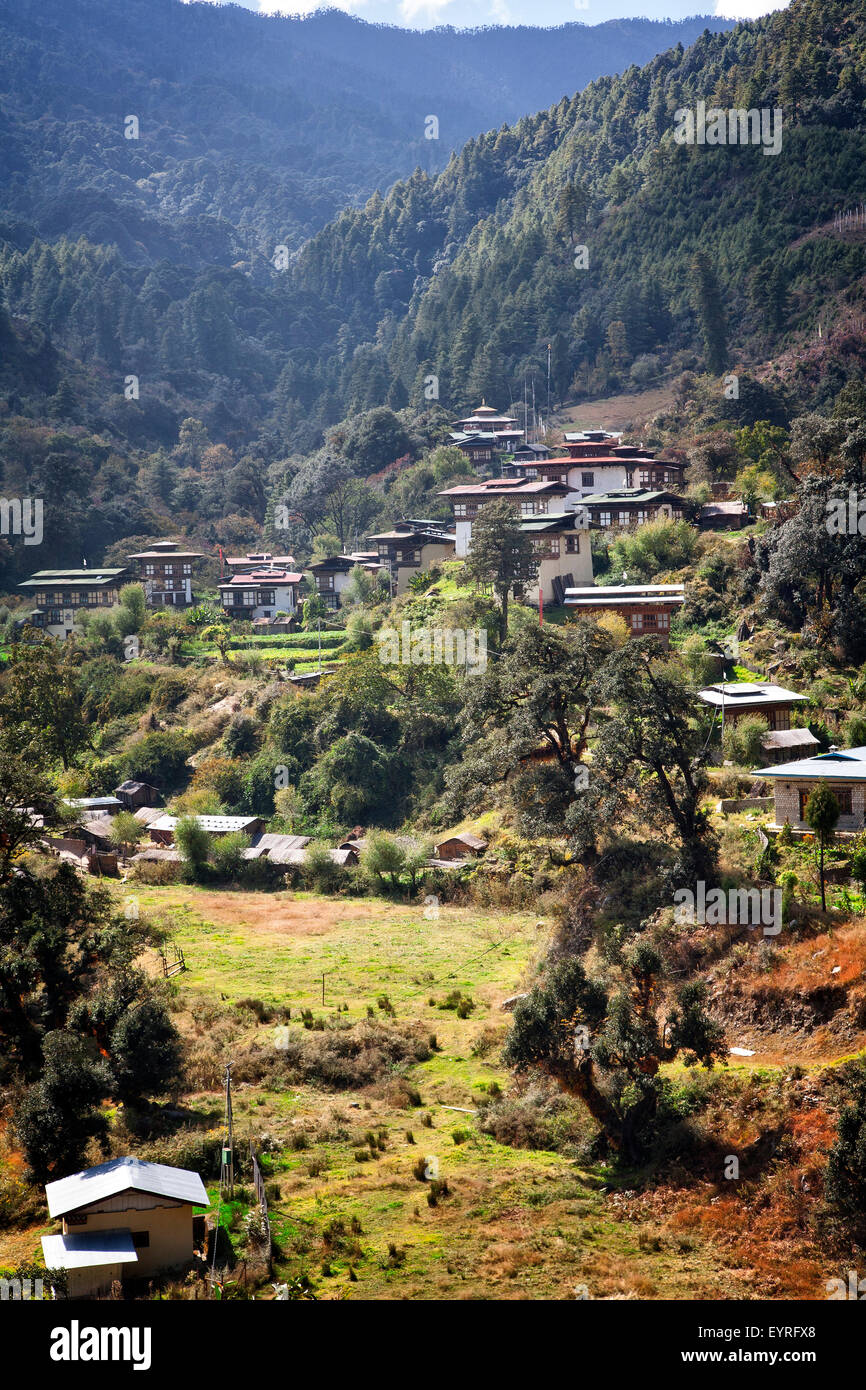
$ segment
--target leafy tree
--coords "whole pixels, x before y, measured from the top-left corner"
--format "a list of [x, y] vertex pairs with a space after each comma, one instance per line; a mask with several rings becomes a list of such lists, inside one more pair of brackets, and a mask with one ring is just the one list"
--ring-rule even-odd
[[136, 818], [134, 814], [128, 811], [121, 811], [112, 819], [111, 830], [111, 843], [124, 854], [128, 852], [130, 846], [136, 845], [141, 839], [145, 833], [145, 828]]
[[766, 758], [763, 742], [769, 727], [766, 719], [759, 716], [750, 716], [726, 722], [723, 740], [723, 750], [725, 757], [741, 767], [753, 767], [765, 764]]
[[464, 568], [467, 578], [478, 585], [492, 587], [500, 606], [499, 643], [505, 642], [508, 631], [508, 602], [511, 593], [537, 581], [539, 562], [531, 536], [523, 530], [510, 502], [503, 498], [486, 504], [473, 523], [471, 547]]
[[0, 722], [12, 731], [21, 748], [33, 754], [42, 753], [50, 758], [59, 757], [65, 771], [73, 764], [80, 753], [91, 746], [90, 731], [83, 716], [78, 680], [79, 652], [71, 639], [62, 645], [49, 640], [32, 644], [13, 646], [0, 686]]
[[46, 1036], [44, 1044], [44, 1066], [41, 1078], [27, 1093], [15, 1112], [13, 1124], [34, 1180], [38, 1182], [77, 1171], [82, 1167], [87, 1146], [92, 1139], [99, 1139], [107, 1150], [107, 1119], [98, 1108], [100, 1100], [111, 1090], [109, 1069], [94, 1047], [82, 1038], [63, 1031], [55, 1031]]
[[580, 1098], [603, 1129], [610, 1144], [626, 1164], [638, 1163], [646, 1159], [663, 1090], [658, 1068], [682, 1055], [687, 1065], [701, 1064], [709, 1068], [726, 1053], [721, 1029], [704, 1012], [705, 988], [699, 983], [686, 984], [677, 991], [676, 1002], [663, 1020], [658, 982], [662, 962], [654, 949], [640, 942], [626, 961], [619, 986], [612, 987], [588, 975], [583, 964], [573, 956], [549, 964], [540, 983], [516, 1005], [503, 1056], [506, 1064], [519, 1072], [542, 1071], [570, 1094]]
[[147, 615], [146, 597], [143, 585], [136, 583], [132, 583], [121, 588], [119, 596], [122, 611], [119, 620], [123, 628], [123, 634], [140, 632]]
[[202, 630], [201, 635], [202, 640], [213, 644], [219, 653], [221, 661], [225, 664], [229, 664], [229, 656], [231, 633], [228, 624], [224, 622], [209, 625]]
[[327, 619], [329, 610], [323, 597], [314, 590], [303, 602], [302, 630], [307, 631], [316, 630], [319, 623]]
[[134, 1101], [151, 1094], [160, 1094], [178, 1082], [181, 1059], [180, 1039], [163, 1002], [152, 997], [124, 1013], [113, 1031], [110, 1046], [113, 1076], [113, 1091], [122, 1101]]
[[815, 834], [817, 842], [821, 905], [822, 911], [826, 911], [826, 902], [824, 869], [825, 847], [832, 843], [840, 812], [838, 801], [826, 783], [821, 782], [813, 790], [808, 797], [805, 808], [805, 820]]
[[57, 811], [57, 799], [51, 783], [41, 770], [9, 748], [8, 737], [0, 738], [0, 883], [10, 875], [13, 861], [22, 849], [37, 842], [43, 837], [44, 831], [35, 821], [36, 815], [53, 818]]
[[198, 876], [208, 860], [211, 846], [211, 837], [195, 816], [182, 816], [176, 823], [174, 833], [175, 843], [185, 863], [194, 877]]
[[406, 852], [403, 846], [391, 836], [381, 832], [372, 832], [368, 837], [361, 858], [362, 866], [383, 885], [387, 883], [392, 889], [398, 886], [401, 873], [405, 870], [406, 860]]
[[[699, 879], [712, 881], [715, 864], [715, 840], [708, 815], [700, 804], [706, 781], [706, 743], [693, 718], [694, 692], [656, 638], [632, 639], [627, 645], [613, 652], [600, 670], [594, 691], [595, 702], [607, 711], [593, 750], [593, 781], [606, 788], [609, 796], [632, 797], [645, 822], [648, 816], [655, 828], [669, 827], [681, 846], [675, 871], [689, 884]], [[584, 809], [584, 817], [574, 816], [575, 830], [587, 834], [586, 817], [592, 814], [592, 802], [587, 800], [578, 810]]]

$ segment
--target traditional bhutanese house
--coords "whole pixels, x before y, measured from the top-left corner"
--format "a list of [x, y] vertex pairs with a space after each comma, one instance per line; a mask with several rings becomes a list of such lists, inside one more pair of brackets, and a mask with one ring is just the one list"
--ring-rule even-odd
[[597, 586], [565, 589], [565, 606], [574, 611], [575, 616], [595, 617], [606, 612], [618, 613], [626, 622], [630, 636], [637, 637], [652, 635], [658, 637], [665, 646], [669, 645], [671, 619], [685, 601], [685, 589], [683, 584]]
[[251, 859], [266, 858], [272, 863], [285, 864], [302, 862], [303, 851], [310, 842], [311, 836], [284, 834], [266, 832], [255, 836], [251, 844], [243, 853], [243, 857]]
[[143, 807], [155, 808], [162, 802], [162, 794], [157, 788], [144, 782], [127, 780], [115, 789], [115, 794], [125, 810], [134, 812]]
[[754, 776], [773, 781], [776, 824], [770, 828], [781, 828], [786, 822], [794, 829], [809, 830], [805, 815], [806, 804], [812, 791], [822, 783], [828, 786], [836, 799], [840, 811], [838, 829], [843, 832], [860, 831], [866, 822], [866, 746], [842, 750], [832, 748], [826, 753], [807, 758], [755, 769]]
[[307, 567], [313, 576], [317, 593], [330, 609], [339, 609], [341, 605], [341, 594], [348, 584], [352, 570], [359, 561], [348, 554], [328, 557]]
[[89, 847], [99, 850], [110, 851], [112, 840], [113, 818], [106, 816], [84, 822], [80, 828], [81, 836]]
[[791, 728], [781, 730], [769, 731], [763, 736], [761, 741], [764, 752], [769, 761], [776, 763], [786, 761], [796, 757], [807, 757], [819, 749], [819, 741], [808, 729], [798, 728]]
[[139, 575], [144, 585], [148, 605], [155, 608], [171, 606], [184, 608], [193, 603], [192, 584], [193, 568], [195, 561], [202, 558], [201, 553], [182, 549], [177, 541], [155, 541], [147, 550], [128, 556], [130, 560], [137, 563]]
[[303, 578], [301, 573], [283, 569], [273, 566], [234, 575], [230, 580], [219, 584], [220, 598], [224, 611], [229, 618], [247, 620], [258, 618], [272, 618], [278, 613], [293, 614], [298, 606], [300, 588]]
[[786, 731], [802, 737], [801, 742], [795, 739], [789, 746], [808, 752], [818, 741], [805, 729], [791, 729], [791, 711], [796, 705], [805, 703], [808, 697], [772, 683], [742, 682], [720, 682], [697, 692], [699, 699], [712, 710], [724, 716], [724, 722], [734, 722], [752, 714], [766, 718], [769, 731]]
[[513, 449], [513, 457], [514, 461], [536, 462], [549, 458], [551, 451], [547, 445], [536, 443], [524, 443]]
[[38, 571], [16, 586], [34, 599], [36, 607], [25, 619], [19, 621], [18, 626], [29, 625], [64, 641], [71, 634], [77, 613], [83, 609], [105, 609], [118, 605], [120, 588], [133, 576], [129, 568], [84, 568], [77, 569]]
[[700, 510], [698, 518], [699, 530], [722, 529], [726, 530], [739, 529], [749, 524], [751, 518], [747, 507], [740, 500], [719, 500], [704, 504]]
[[444, 838], [434, 845], [434, 856], [441, 860], [457, 860], [482, 854], [488, 847], [488, 842], [482, 838], [470, 832], [460, 832]]
[[[217, 836], [239, 833], [252, 837], [264, 831], [264, 819], [254, 816], [208, 815], [197, 815], [192, 818], [209, 834]], [[155, 844], [170, 848], [174, 846], [174, 834], [179, 818], [168, 815], [164, 815], [151, 823], [148, 827], [151, 839]]]
[[485, 458], [479, 455], [478, 462], [490, 461], [501, 452], [509, 452], [524, 441], [524, 431], [518, 427], [516, 417], [500, 414], [483, 401], [481, 405], [474, 410], [470, 416], [455, 421], [451, 440], [475, 462], [473, 452], [477, 447], [482, 453], [485, 449], [490, 451]]
[[114, 1279], [150, 1277], [163, 1271], [184, 1269], [193, 1257], [193, 1206], [208, 1207], [208, 1197], [199, 1173], [124, 1156], [45, 1185], [49, 1214], [62, 1222], [62, 1234], [41, 1238], [47, 1268], [68, 1270], [70, 1298], [92, 1297], [109, 1290]]
[[580, 504], [589, 515], [590, 523], [602, 529], [629, 528], [646, 523], [660, 520], [669, 521], [683, 519], [682, 497], [667, 490], [656, 491], [639, 488], [624, 488], [603, 494], [594, 494], [583, 497]]
[[142, 806], [133, 813], [136, 820], [144, 826], [148, 826], [153, 822], [161, 818], [164, 813], [160, 807], [154, 806]]
[[541, 594], [545, 605], [563, 605], [566, 588], [576, 584], [592, 584], [593, 573], [589, 531], [586, 526], [581, 527], [580, 518], [573, 512], [534, 517], [521, 521], [521, 531], [532, 536], [539, 565], [537, 583], [526, 587], [522, 596], [525, 602], [537, 605]]
[[555, 480], [536, 480], [527, 482], [519, 478], [497, 478], [474, 484], [460, 484], [444, 490], [439, 495], [448, 498], [452, 506], [455, 522], [455, 553], [457, 558], [464, 558], [468, 553], [471, 543], [472, 525], [481, 508], [488, 502], [504, 498], [513, 502], [515, 512], [524, 519], [546, 515], [551, 511], [561, 513], [568, 490], [568, 486]]
[[455, 558], [455, 534], [442, 523], [427, 523], [397, 522], [391, 531], [368, 536], [370, 543], [376, 545], [379, 563], [387, 570], [391, 578], [393, 595], [400, 595], [406, 591], [413, 575], [437, 563]]

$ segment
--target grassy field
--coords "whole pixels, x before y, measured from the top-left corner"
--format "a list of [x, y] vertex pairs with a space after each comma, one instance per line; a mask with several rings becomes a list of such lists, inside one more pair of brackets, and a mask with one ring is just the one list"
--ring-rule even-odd
[[[777, 1204], [747, 1222], [732, 1185], [689, 1172], [654, 1189], [581, 1156], [573, 1141], [590, 1136], [592, 1127], [575, 1104], [564, 1112], [571, 1143], [552, 1149], [511, 1146], [482, 1130], [479, 1109], [498, 1089], [520, 1102], [500, 1057], [509, 1022], [501, 1001], [531, 984], [534, 966], [547, 946], [550, 924], [530, 913], [406, 905], [373, 898], [339, 899], [287, 892], [275, 894], [125, 884], [116, 888], [119, 897], [135, 896], [141, 914], [159, 924], [184, 953], [188, 969], [172, 980], [174, 1017], [188, 1044], [193, 1088], [179, 1098], [192, 1142], [221, 1133], [223, 1063], [235, 1060], [234, 1113], [237, 1154], [253, 1139], [265, 1154], [276, 1279], [309, 1278], [319, 1299], [715, 1299], [820, 1297], [822, 1267], [804, 1244], [793, 1218], [780, 1226]], [[384, 1061], [371, 1082], [300, 1080], [279, 1061], [280, 1031], [313, 1050], [334, 1038], [381, 1027], [435, 1041], [420, 1060]], [[707, 1111], [719, 1133], [740, 1125], [743, 1144], [761, 1133], [749, 1087], [758, 1081], [774, 1106], [790, 1084], [791, 1054], [775, 1056], [767, 1038], [754, 1059], [705, 1077]], [[0, 1267], [37, 1254], [47, 1222], [0, 1234]], [[220, 1209], [220, 1220], [242, 1259], [244, 1218], [253, 1196], [248, 1188]], [[826, 1146], [830, 1130], [820, 1111], [805, 1111], [794, 1123], [812, 1125], [814, 1145]], [[433, 1162], [448, 1189], [437, 1194], [425, 1177]], [[460, 1017], [452, 1005], [456, 994], [472, 1003]], [[148, 951], [145, 966], [161, 974], [157, 952]], [[792, 968], [812, 968], [807, 948]], [[207, 1188], [216, 1211], [219, 1191], [212, 1179]]]
[[[247, 996], [291, 1008], [293, 1030], [301, 1008], [326, 1017], [348, 1005], [344, 1020], [384, 1019], [383, 998], [395, 1026], [420, 1022], [438, 1044], [428, 1061], [395, 1067], [376, 1085], [335, 1093], [315, 1084], [272, 1087], [245, 1083], [236, 1088], [235, 1119], [239, 1141], [268, 1132], [276, 1149], [269, 1160], [272, 1229], [278, 1250], [276, 1276], [310, 1275], [320, 1298], [721, 1298], [759, 1296], [748, 1270], [733, 1268], [705, 1239], [665, 1217], [636, 1219], [628, 1195], [607, 1189], [609, 1173], [554, 1152], [511, 1147], [480, 1131], [476, 1110], [488, 1089], [511, 1084], [498, 1055], [509, 1023], [500, 1002], [530, 982], [534, 960], [546, 944], [548, 927], [533, 915], [442, 906], [435, 918], [414, 907], [367, 899], [341, 901], [302, 894], [240, 893], [175, 887], [136, 890], [141, 912], [159, 915], [183, 950], [189, 969], [176, 980], [180, 1027], [215, 1048], [218, 1034], [205, 1011], [218, 998], [224, 1010]], [[428, 1205], [429, 1186], [413, 1172], [420, 1158], [436, 1160], [449, 1194]], [[187, 1098], [187, 1106], [211, 1117], [220, 1112], [216, 1087]], [[275, 1026], [248, 1022], [242, 1041], [274, 1046]], [[454, 990], [475, 1004], [465, 1019], [441, 1005]]]

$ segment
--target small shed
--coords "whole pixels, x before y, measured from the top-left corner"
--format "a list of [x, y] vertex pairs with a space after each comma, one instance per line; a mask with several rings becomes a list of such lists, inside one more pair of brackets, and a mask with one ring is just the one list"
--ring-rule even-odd
[[483, 853], [488, 847], [488, 842], [482, 838], [470, 832], [461, 832], [449, 836], [434, 845], [434, 855], [436, 859], [445, 860], [464, 859], [470, 856], [477, 856]]
[[158, 789], [144, 782], [132, 780], [127, 780], [115, 789], [115, 794], [126, 810], [135, 812], [142, 807], [156, 807], [162, 803], [162, 794]]

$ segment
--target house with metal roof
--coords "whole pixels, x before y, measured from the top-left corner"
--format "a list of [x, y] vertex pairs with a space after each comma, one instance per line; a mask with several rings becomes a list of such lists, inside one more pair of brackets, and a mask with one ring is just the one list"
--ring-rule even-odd
[[799, 704], [805, 704], [809, 697], [769, 682], [732, 682], [717, 682], [699, 691], [698, 698], [718, 716], [720, 731], [728, 723], [734, 723], [748, 716], [759, 716], [767, 720], [768, 731], [762, 742], [766, 752], [774, 761], [799, 755], [805, 757], [818, 749], [818, 740], [808, 729], [791, 727], [791, 712]]
[[773, 765], [753, 770], [756, 777], [765, 778], [773, 783], [775, 824], [769, 828], [780, 828], [787, 822], [792, 829], [809, 830], [805, 815], [806, 804], [812, 791], [822, 783], [828, 786], [839, 806], [838, 831], [851, 833], [861, 831], [866, 823], [866, 746], [841, 750], [832, 746], [828, 752], [807, 758]]
[[368, 536], [370, 543], [376, 545], [379, 564], [386, 569], [391, 580], [392, 597], [406, 592], [413, 575], [434, 565], [455, 558], [455, 532], [444, 522], [418, 523], [420, 522], [396, 522], [392, 530]]
[[85, 566], [79, 569], [49, 570], [38, 571], [18, 584], [18, 588], [33, 599], [36, 606], [17, 626], [29, 625], [64, 641], [72, 633], [77, 613], [83, 609], [108, 609], [118, 604], [120, 588], [133, 576], [128, 568], [89, 568]]
[[[220, 836], [236, 833], [254, 836], [264, 831], [264, 819], [256, 816], [198, 815], [192, 817], [207, 834]], [[149, 823], [148, 827], [151, 839], [154, 843], [168, 847], [174, 847], [174, 834], [179, 818], [166, 814]]]
[[146, 1277], [188, 1266], [193, 1256], [193, 1208], [210, 1205], [199, 1173], [124, 1156], [45, 1185], [49, 1215], [61, 1222], [62, 1233], [41, 1238], [47, 1268], [67, 1270], [71, 1297], [92, 1297], [109, 1290], [114, 1279]]
[[648, 584], [644, 585], [625, 585], [570, 587], [565, 590], [565, 607], [575, 610], [576, 616], [596, 617], [605, 612], [612, 612], [620, 615], [627, 625], [630, 636], [637, 637], [653, 635], [658, 637], [666, 648], [669, 644], [671, 619], [685, 602], [685, 586], [681, 584]]

